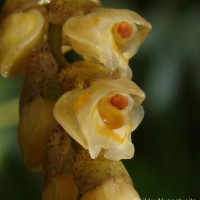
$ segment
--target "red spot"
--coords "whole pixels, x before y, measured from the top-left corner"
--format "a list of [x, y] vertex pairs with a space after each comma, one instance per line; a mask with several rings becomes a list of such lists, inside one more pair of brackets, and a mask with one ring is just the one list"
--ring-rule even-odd
[[115, 107], [120, 110], [121, 110], [125, 109], [128, 105], [128, 98], [119, 94], [114, 95], [110, 100], [110, 103]]
[[121, 37], [124, 38], [129, 38], [131, 36], [133, 28], [132, 25], [124, 21], [123, 20], [120, 24], [119, 22], [118, 29], [117, 30]]

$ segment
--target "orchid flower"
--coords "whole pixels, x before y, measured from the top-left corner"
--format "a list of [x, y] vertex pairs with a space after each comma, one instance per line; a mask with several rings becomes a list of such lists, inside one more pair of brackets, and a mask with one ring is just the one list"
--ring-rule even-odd
[[87, 60], [94, 60], [103, 63], [108, 69], [115, 70], [117, 67], [121, 69], [127, 69], [129, 60], [137, 51], [139, 47], [146, 37], [152, 26], [144, 19], [136, 13], [132, 11], [123, 9], [98, 8], [88, 14], [72, 17], [64, 23], [63, 29], [64, 35], [68, 37], [74, 50], [81, 55]]
[[98, 80], [92, 83], [91, 86], [85, 89], [76, 89], [66, 93], [60, 97], [55, 106], [54, 111], [54, 117], [72, 138], [74, 139], [86, 149], [88, 149], [92, 158], [96, 158], [102, 149], [105, 150], [104, 156], [109, 159], [114, 160], [129, 159], [133, 157], [134, 151], [134, 147], [131, 141], [131, 132], [137, 128], [143, 117], [144, 112], [141, 104], [145, 96], [143, 91], [133, 82], [127, 79], [118, 79], [114, 80]]

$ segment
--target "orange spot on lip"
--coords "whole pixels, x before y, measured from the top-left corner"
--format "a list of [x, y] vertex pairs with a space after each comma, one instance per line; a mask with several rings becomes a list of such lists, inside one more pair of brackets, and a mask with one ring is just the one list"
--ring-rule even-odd
[[118, 94], [114, 95], [112, 98], [111, 96], [110, 102], [113, 106], [119, 110], [123, 110], [124, 109], [128, 106], [128, 98], [124, 96], [121, 95], [121, 94]]
[[115, 115], [111, 113], [107, 112], [102, 112], [104, 111], [100, 112], [100, 115], [105, 124], [107, 128], [112, 129], [110, 130], [121, 128], [123, 126], [124, 122], [124, 117], [119, 115]]
[[119, 23], [117, 30], [121, 37], [124, 38], [129, 38], [131, 36], [133, 28], [132, 25], [124, 21], [120, 22], [122, 23]]

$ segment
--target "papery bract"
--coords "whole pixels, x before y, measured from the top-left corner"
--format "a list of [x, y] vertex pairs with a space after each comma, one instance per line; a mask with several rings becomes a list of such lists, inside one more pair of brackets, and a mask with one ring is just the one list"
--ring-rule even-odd
[[134, 147], [131, 141], [131, 132], [138, 126], [142, 119], [144, 113], [141, 104], [145, 96], [144, 92], [134, 83], [127, 79], [117, 79], [115, 80], [98, 80], [92, 83], [91, 86], [86, 89], [77, 89], [66, 93], [60, 97], [55, 106], [54, 111], [54, 115], [56, 119], [72, 138], [73, 138], [85, 148], [88, 149], [92, 158], [96, 158], [102, 149], [106, 150], [103, 155], [107, 158], [113, 160], [128, 159], [133, 157], [134, 151]]
[[81, 55], [87, 60], [94, 60], [98, 61], [102, 63], [108, 68], [113, 70], [117, 67], [124, 69], [128, 69], [128, 62], [131, 57], [136, 53], [139, 47], [143, 41], [146, 37], [151, 28], [150, 24], [135, 12], [129, 10], [121, 9], [97, 8], [90, 13], [85, 15], [81, 15], [73, 17], [66, 21], [63, 28], [64, 34], [69, 37], [71, 43], [74, 50]]

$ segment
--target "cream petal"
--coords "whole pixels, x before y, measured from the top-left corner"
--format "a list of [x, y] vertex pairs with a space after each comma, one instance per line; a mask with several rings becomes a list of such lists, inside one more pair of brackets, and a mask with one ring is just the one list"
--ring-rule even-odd
[[[136, 53], [139, 47], [143, 41], [146, 37], [151, 28], [150, 24], [136, 13], [135, 12], [124, 9], [97, 8], [92, 12], [86, 15], [82, 15], [73, 17], [66, 21], [63, 28], [64, 34], [68, 36], [75, 51], [81, 55], [87, 60], [96, 60], [104, 64], [108, 68], [113, 70], [117, 67], [124, 69], [128, 69], [128, 62], [131, 57]], [[113, 32], [113, 27], [117, 24], [124, 21], [130, 24], [133, 28], [133, 32], [131, 37], [123, 41], [123, 45], [119, 45], [114, 37]]]
[[62, 96], [60, 98], [57, 102], [54, 108], [53, 113], [55, 118], [59, 123], [65, 130], [68, 134], [85, 148], [88, 148], [87, 142], [84, 137], [79, 126], [74, 108], [74, 101], [76, 101], [76, 99], [80, 94], [80, 92], [82, 91], [78, 90], [74, 92], [68, 92], [66, 93]]
[[89, 145], [89, 150], [88, 148], [91, 157], [92, 159], [96, 159], [100, 152], [102, 147], [97, 145], [97, 146], [94, 145], [93, 147], [93, 143]]

